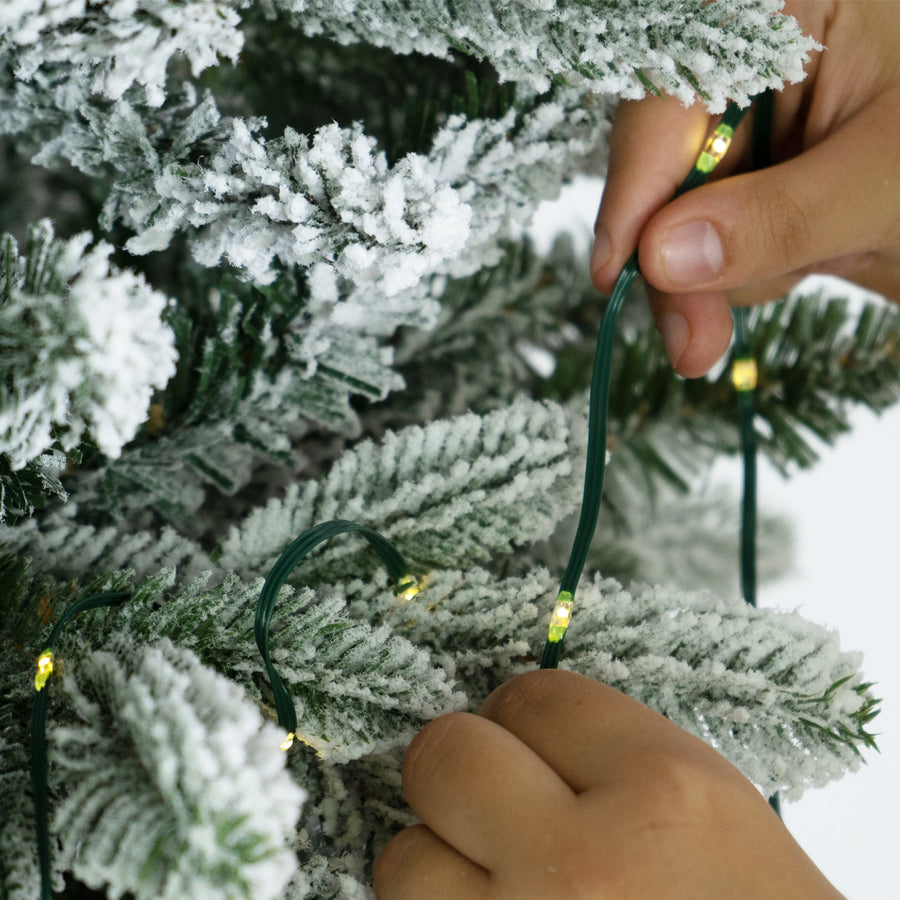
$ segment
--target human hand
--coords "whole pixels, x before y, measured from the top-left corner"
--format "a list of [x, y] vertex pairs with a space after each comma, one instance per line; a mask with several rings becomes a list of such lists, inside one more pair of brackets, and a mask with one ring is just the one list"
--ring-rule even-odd
[[789, 0], [784, 9], [827, 49], [813, 56], [806, 80], [775, 95], [772, 123], [773, 168], [736, 175], [749, 164], [752, 109], [737, 133], [732, 148], [708, 184], [671, 201], [674, 192], [692, 166], [711, 121], [701, 103], [685, 109], [677, 101], [657, 98], [621, 103], [614, 120], [607, 180], [596, 224], [590, 272], [597, 289], [609, 294], [619, 270], [636, 245], [654, 316], [675, 370], [691, 378], [705, 373], [726, 351], [731, 335], [730, 305], [756, 304], [779, 296], [810, 272], [834, 273], [900, 302], [900, 12], [900, 5], [885, 2]]
[[654, 898], [704, 900], [841, 897], [809, 860], [753, 785], [713, 749], [648, 708], [605, 685], [564, 670], [538, 670], [509, 681], [489, 695], [478, 714], [452, 713], [430, 722], [411, 743], [403, 763], [403, 788], [407, 799], [424, 824], [407, 828], [393, 839], [375, 865], [374, 884], [378, 900], [554, 900]]

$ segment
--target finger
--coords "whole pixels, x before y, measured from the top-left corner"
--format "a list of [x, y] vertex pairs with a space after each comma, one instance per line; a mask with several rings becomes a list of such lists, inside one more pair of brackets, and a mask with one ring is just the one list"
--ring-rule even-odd
[[403, 791], [410, 805], [426, 825], [443, 840], [472, 861], [490, 871], [523, 854], [538, 852], [547, 837], [543, 824], [545, 816], [565, 818], [575, 799], [567, 786], [541, 758], [498, 724], [468, 713], [451, 713], [430, 722], [416, 737], [407, 751], [403, 765]]
[[490, 878], [487, 872], [444, 842], [424, 825], [417, 825], [404, 830], [394, 837], [376, 861], [373, 871], [373, 885], [378, 900], [443, 900], [456, 900], [463, 897], [478, 900], [489, 897]]
[[669, 753], [700, 754], [709, 765], [718, 769], [723, 765], [731, 769], [730, 765], [710, 748], [654, 711], [606, 685], [565, 670], [538, 670], [511, 680], [493, 692], [482, 705], [479, 714], [500, 725], [530, 748], [578, 794], [597, 788], [615, 788], [622, 780], [619, 776], [626, 769], [632, 772], [642, 757], [658, 755], [661, 746]]
[[727, 295], [723, 292], [708, 294], [679, 295], [661, 294], [648, 286], [648, 296], [656, 327], [664, 341], [667, 353], [676, 372], [684, 377], [693, 378], [702, 376], [718, 362], [728, 349], [733, 331], [733, 322]]
[[620, 269], [637, 244], [638, 238], [646, 223], [659, 208], [669, 201], [693, 164], [707, 132], [710, 117], [702, 106], [696, 105], [686, 109], [673, 99], [649, 97], [638, 102], [623, 101], [617, 109], [610, 138], [610, 158], [605, 187], [595, 226], [595, 238], [590, 265], [592, 280], [600, 291], [609, 293]]
[[660, 291], [676, 294], [728, 290], [798, 270], [814, 268], [817, 263], [847, 254], [883, 249], [900, 240], [900, 222], [896, 204], [886, 199], [892, 179], [900, 168], [900, 122], [894, 113], [898, 99], [884, 95], [860, 112], [826, 140], [793, 159], [763, 171], [725, 179], [680, 196], [653, 216], [640, 236], [639, 257], [643, 276]]

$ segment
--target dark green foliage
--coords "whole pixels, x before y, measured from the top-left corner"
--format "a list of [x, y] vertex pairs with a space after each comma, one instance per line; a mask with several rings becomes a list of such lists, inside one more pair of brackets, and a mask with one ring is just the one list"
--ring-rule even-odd
[[400, 55], [365, 44], [342, 45], [323, 38], [310, 38], [292, 26], [286, 14], [270, 17], [253, 10], [245, 17], [246, 40], [239, 69], [214, 69], [207, 73], [205, 81], [215, 88], [223, 110], [266, 117], [268, 135], [277, 136], [288, 126], [304, 134], [335, 121], [346, 127], [359, 120], [366, 123], [366, 133], [376, 138], [391, 164], [409, 152], [427, 152], [433, 136], [448, 114], [464, 113], [470, 118], [500, 118], [515, 101], [515, 86], [511, 83], [500, 85], [490, 65], [462, 56], [448, 61], [416, 54]]
[[[841, 744], [849, 747], [862, 758], [861, 747], [878, 750], [876, 734], [866, 731], [866, 726], [878, 716], [882, 700], [871, 695], [870, 691], [874, 686], [874, 681], [853, 686], [853, 691], [859, 696], [865, 698], [863, 704], [850, 716], [851, 726], [843, 724], [830, 728], [824, 727], [821, 723], [808, 718], [798, 719], [804, 726], [824, 737], [833, 745]], [[826, 708], [840, 687], [850, 681], [852, 675], [836, 681], [821, 697], [810, 697], [808, 701], [811, 713], [815, 713], [817, 707]]]
[[239, 405], [249, 394], [254, 376], [260, 371], [271, 380], [289, 363], [286, 343], [292, 326], [301, 321], [306, 298], [305, 283], [299, 273], [285, 273], [270, 286], [256, 286], [206, 269], [185, 271], [178, 305], [167, 318], [175, 333], [178, 352], [177, 371], [161, 399], [166, 428], [188, 427], [233, 416]]
[[[0, 523], [13, 524], [17, 519], [30, 516], [35, 510], [44, 508], [50, 497], [65, 499], [67, 494], [59, 478], [59, 470], [45, 466], [40, 459], [29, 462], [23, 469], [13, 471], [9, 458], [6, 454], [0, 454]], [[72, 456], [80, 458], [79, 454], [73, 453]]]
[[[783, 471], [792, 465], [808, 467], [819, 458], [811, 439], [832, 443], [849, 428], [849, 408], [857, 403], [879, 412], [900, 399], [900, 311], [884, 303], [868, 302], [857, 315], [843, 298], [825, 300], [819, 294], [788, 299], [754, 309], [750, 316], [751, 348], [760, 370], [756, 399], [758, 447]], [[682, 479], [677, 471], [667, 471], [656, 457], [652, 447], [642, 443], [642, 436], [651, 425], [666, 420], [679, 423], [699, 445], [735, 453], [739, 450], [730, 366], [712, 378], [685, 380], [674, 377], [662, 343], [650, 324], [635, 330], [625, 328], [614, 351], [610, 409], [610, 434], [615, 448], [626, 446], [640, 454], [646, 465], [677, 485]], [[545, 395], [568, 398], [585, 388], [595, 348], [590, 330], [584, 339], [564, 349], [557, 371], [544, 387]], [[574, 313], [584, 321], [581, 308]]]
[[547, 256], [539, 255], [527, 239], [517, 244], [507, 244], [497, 265], [485, 267], [468, 278], [450, 280], [441, 296], [441, 315], [433, 332], [403, 329], [396, 340], [397, 368], [407, 387], [382, 404], [365, 409], [362, 414], [368, 429], [379, 430], [471, 412], [485, 413], [511, 401], [518, 394], [541, 395], [542, 377], [530, 367], [522, 350], [522, 341], [554, 356], [572, 340], [571, 312], [591, 291], [585, 275], [575, 261], [571, 241], [562, 237]]
[[805, 468], [819, 458], [809, 439], [811, 435], [829, 443], [848, 430], [850, 404], [860, 404], [878, 412], [900, 399], [900, 310], [877, 303], [868, 303], [857, 317], [850, 311], [848, 302], [837, 298], [825, 302], [818, 294], [791, 302], [784, 302], [756, 310], [750, 321], [752, 351], [760, 362], [760, 382], [756, 400], [760, 418], [768, 424], [772, 434], [757, 429], [762, 448], [782, 469], [793, 462]]

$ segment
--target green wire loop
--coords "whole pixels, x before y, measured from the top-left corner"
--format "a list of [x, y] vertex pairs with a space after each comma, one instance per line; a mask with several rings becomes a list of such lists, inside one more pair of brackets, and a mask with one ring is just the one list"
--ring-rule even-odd
[[389, 575], [396, 585], [402, 585], [408, 572], [404, 558], [389, 541], [373, 529], [345, 520], [338, 519], [325, 522], [305, 531], [287, 547], [273, 567], [266, 579], [256, 606], [254, 631], [257, 645], [270, 680], [279, 725], [292, 735], [297, 729], [296, 711], [291, 695], [271, 661], [269, 641], [271, 622], [279, 591], [291, 573], [317, 545], [339, 534], [356, 532], [365, 537], [384, 563]]
[[[48, 779], [46, 721], [49, 693], [45, 685], [51, 669], [44, 672], [41, 678], [36, 681], [36, 694], [32, 710], [30, 744], [30, 769], [33, 805], [36, 823], [36, 839], [41, 883], [40, 900], [51, 900], [52, 895], [50, 861]], [[122, 592], [107, 592], [86, 597], [75, 603], [64, 612], [50, 633], [41, 657], [50, 655], [60, 633], [69, 620], [80, 613], [93, 609], [118, 605], [129, 599], [130, 595]]]
[[[564, 593], [574, 596], [596, 528], [604, 483], [612, 350], [615, 338], [617, 320], [629, 291], [640, 274], [636, 250], [626, 262], [617, 279], [602, 321], [598, 338], [590, 389], [587, 457], [582, 507], [569, 561], [560, 585], [560, 596]], [[676, 197], [705, 183], [718, 162], [727, 150], [734, 132], [746, 111], [730, 103], [725, 114], [699, 155], [693, 168], [676, 192]], [[558, 668], [565, 632], [564, 628], [561, 634], [549, 632], [541, 660], [540, 668]]]

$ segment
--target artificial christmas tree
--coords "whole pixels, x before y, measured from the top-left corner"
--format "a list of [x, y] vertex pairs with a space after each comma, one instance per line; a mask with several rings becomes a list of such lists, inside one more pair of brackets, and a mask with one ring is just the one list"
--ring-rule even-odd
[[[811, 43], [771, 0], [394, 4], [247, 0], [17, 0], [0, 10], [0, 125], [4, 187], [0, 276], [0, 622], [0, 885], [8, 898], [37, 896], [40, 883], [29, 738], [35, 664], [56, 621], [81, 598], [111, 591], [123, 602], [79, 614], [54, 641], [54, 672], [40, 689], [48, 717], [48, 796], [53, 884], [74, 897], [82, 886], [139, 897], [366, 897], [373, 857], [411, 816], [398, 790], [401, 751], [422, 723], [447, 710], [474, 708], [500, 681], [537, 666], [582, 487], [591, 356], [603, 305], [564, 237], [544, 256], [521, 235], [536, 206], [573, 174], [600, 166], [613, 102], [650, 91], [703, 100], [712, 112], [799, 77]], [[787, 613], [749, 609], [736, 594], [727, 501], [694, 489], [716, 454], [737, 452], [738, 432], [728, 375], [685, 383], [674, 377], [642, 303], [627, 306], [612, 364], [608, 488], [562, 664], [615, 685], [711, 742], [767, 793], [799, 794], [858, 765], [876, 700], [834, 634]], [[753, 352], [761, 367], [756, 423], [761, 449], [785, 469], [815, 461], [806, 434], [835, 437], [851, 401], [882, 408], [900, 396], [899, 315], [871, 305], [852, 321], [844, 302], [788, 299], [751, 316]], [[293, 699], [297, 741], [284, 752], [270, 676], [254, 640], [254, 614], [266, 574], [297, 535], [328, 519], [348, 519], [388, 537], [403, 555], [411, 577], [398, 592], [360, 535], [340, 535], [302, 561], [272, 611], [269, 652]], [[777, 574], [784, 524], [764, 522], [761, 558]], [[683, 544], [708, 551], [686, 560]]]

